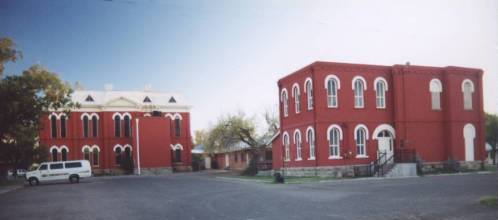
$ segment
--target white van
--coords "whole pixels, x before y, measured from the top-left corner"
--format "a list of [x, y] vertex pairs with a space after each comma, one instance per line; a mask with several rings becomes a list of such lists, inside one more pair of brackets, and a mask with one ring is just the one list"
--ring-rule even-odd
[[92, 176], [91, 167], [89, 161], [85, 160], [75, 160], [73, 161], [45, 162], [41, 163], [39, 167], [33, 170], [26, 173], [26, 179], [31, 186], [37, 185], [41, 182], [53, 181], [60, 180], [68, 180], [72, 183], [78, 183], [80, 178], [86, 178]]

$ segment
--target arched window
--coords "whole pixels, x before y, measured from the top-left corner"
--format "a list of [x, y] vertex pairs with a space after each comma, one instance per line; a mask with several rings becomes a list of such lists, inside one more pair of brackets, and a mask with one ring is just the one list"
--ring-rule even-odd
[[442, 85], [440, 80], [438, 79], [433, 79], [430, 81], [429, 88], [431, 95], [431, 102], [432, 110], [441, 110], [441, 106], [440, 95], [442, 91]]
[[294, 134], [294, 142], [296, 146], [296, 160], [302, 160], [302, 149], [301, 134], [299, 130], [296, 130]]
[[329, 158], [336, 158], [340, 157], [340, 130], [336, 127], [331, 127], [328, 132], [329, 146]]
[[474, 86], [472, 82], [468, 79], [467, 79], [463, 81], [462, 86], [463, 97], [464, 107], [465, 110], [472, 110], [472, 94], [474, 91]]
[[57, 129], [56, 125], [57, 125], [56, 121], [57, 119], [55, 115], [51, 115], [50, 117], [51, 125], [51, 138], [57, 138]]
[[83, 127], [83, 136], [84, 138], [88, 138], [89, 134], [89, 128], [88, 121], [89, 123], [89, 118], [86, 114], [84, 117], [83, 115], [83, 121], [82, 119]]
[[64, 147], [61, 151], [61, 160], [63, 161], [67, 161], [67, 151]]
[[290, 146], [289, 135], [286, 133], [284, 133], [283, 138], [285, 153], [284, 157], [285, 161], [289, 161], [290, 159], [290, 148], [289, 144]]
[[115, 133], [115, 137], [120, 137], [121, 133], [121, 126], [120, 117], [121, 116], [118, 115], [114, 116], [114, 125]]
[[51, 150], [52, 160], [54, 162], [58, 161], [58, 150], [55, 148], [54, 148]]
[[313, 108], [313, 91], [311, 78], [308, 78], [305, 82], [305, 91], [307, 99], [307, 108], [308, 110], [312, 110]]
[[307, 131], [307, 140], [309, 144], [309, 151], [310, 153], [309, 158], [310, 160], [314, 160], [315, 158], [315, 138], [314, 131], [312, 127], [309, 127]]
[[94, 146], [93, 150], [92, 151], [92, 155], [93, 159], [92, 157], [93, 161], [92, 162], [93, 166], [99, 166], [99, 150], [98, 148]]
[[125, 159], [130, 160], [131, 158], [131, 147], [125, 147]]
[[376, 107], [379, 108], [385, 108], [386, 106], [385, 94], [387, 90], [387, 82], [381, 77], [380, 77], [376, 79], [374, 83], [374, 88], [376, 92]]
[[90, 161], [90, 149], [87, 147], [85, 147], [83, 151], [84, 157], [84, 159]]
[[92, 135], [95, 139], [98, 135], [98, 117], [96, 116], [92, 116]]
[[126, 115], [124, 117], [124, 136], [126, 137], [130, 137], [131, 130], [130, 123], [130, 116]]
[[174, 152], [173, 159], [174, 157], [174, 162], [181, 162], [181, 149], [176, 149], [172, 152]]
[[178, 137], [180, 136], [180, 120], [179, 118], [175, 118], [174, 122], [175, 136]]
[[367, 133], [366, 127], [364, 125], [360, 125], [356, 127], [355, 131], [356, 149], [357, 157], [365, 157], [367, 156], [366, 151], [366, 142], [368, 134]]
[[364, 97], [365, 83], [363, 78], [355, 77], [354, 82], [353, 80], [354, 98], [354, 107], [357, 108], [363, 108], [364, 106]]
[[61, 131], [61, 138], [65, 138], [66, 136], [66, 117], [67, 116], [63, 115], [60, 117]]
[[293, 89], [292, 94], [294, 99], [295, 107], [295, 112], [298, 113], [300, 112], [300, 93], [298, 84], [297, 83], [293, 85]]
[[281, 97], [281, 101], [283, 104], [283, 113], [284, 117], [287, 117], [288, 115], [288, 97], [287, 90], [283, 89], [285, 90], [282, 90]]
[[330, 108], [334, 108], [338, 107], [338, 95], [339, 83], [338, 78], [334, 75], [329, 75], [326, 79], [327, 99], [327, 106]]
[[115, 163], [119, 165], [120, 163], [121, 165], [122, 159], [122, 152], [120, 147], [116, 147], [115, 150]]

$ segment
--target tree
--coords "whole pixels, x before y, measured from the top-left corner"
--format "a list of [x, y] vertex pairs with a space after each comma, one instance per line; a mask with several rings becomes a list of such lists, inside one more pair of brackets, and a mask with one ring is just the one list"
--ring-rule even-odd
[[244, 113], [240, 112], [238, 114], [223, 116], [219, 118], [215, 126], [210, 129], [208, 133], [207, 137], [204, 143], [205, 150], [210, 153], [218, 151], [222, 151], [229, 150], [231, 147], [240, 142], [244, 142], [251, 147], [256, 147], [260, 145], [260, 142], [258, 142], [258, 137], [256, 133], [256, 128], [254, 120], [255, 119], [247, 118]]
[[486, 113], [485, 116], [486, 137], [486, 142], [490, 144], [492, 148], [491, 151], [491, 157], [493, 161], [493, 165], [496, 165], [496, 155], [498, 140], [498, 116], [493, 114]]
[[[40, 118], [45, 110], [57, 110], [61, 109], [69, 115], [69, 111], [74, 108], [78, 108], [79, 104], [72, 102], [70, 96], [72, 92], [71, 86], [66, 82], [62, 82], [56, 74], [49, 71], [38, 65], [34, 65], [19, 75], [11, 75], [1, 78], [0, 85], [0, 160], [10, 165], [16, 170], [19, 168], [25, 168], [34, 161], [44, 160], [46, 155], [46, 151], [38, 145], [38, 132], [41, 127]], [[13, 51], [18, 54], [19, 52], [13, 48], [8, 49], [2, 48], [2, 59], [0, 62], [2, 67], [5, 62], [14, 60], [17, 58], [6, 58], [3, 55]], [[3, 38], [0, 42], [6, 42]]]
[[0, 77], [2, 76], [4, 68], [4, 63], [9, 62], [7, 61], [15, 62], [18, 58], [22, 58], [22, 53], [14, 48], [14, 43], [11, 39], [7, 38], [0, 38]]
[[[252, 148], [259, 148], [264, 147], [269, 140], [279, 131], [278, 123], [279, 125], [277, 113], [267, 109], [263, 115], [266, 126], [261, 129], [257, 129], [258, 126], [254, 117], [249, 118], [242, 112], [235, 114], [230, 114], [220, 117], [215, 125], [205, 133], [203, 142], [206, 152], [212, 153], [216, 151], [223, 151], [230, 150], [229, 148], [240, 142], [242, 142], [248, 145]], [[258, 134], [257, 130], [264, 131], [260, 134]]]

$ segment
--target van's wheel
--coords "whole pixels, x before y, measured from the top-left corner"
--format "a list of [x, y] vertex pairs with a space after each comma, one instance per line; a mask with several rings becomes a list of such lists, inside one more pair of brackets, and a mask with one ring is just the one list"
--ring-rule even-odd
[[79, 183], [79, 176], [77, 175], [71, 175], [69, 178], [70, 183]]
[[30, 186], [35, 186], [39, 184], [39, 182], [37, 178], [33, 177], [32, 177], [28, 179]]

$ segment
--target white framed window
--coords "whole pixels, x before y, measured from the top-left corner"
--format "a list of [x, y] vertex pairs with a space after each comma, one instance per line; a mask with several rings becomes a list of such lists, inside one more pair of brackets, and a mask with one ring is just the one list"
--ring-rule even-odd
[[283, 137], [284, 153], [285, 151], [284, 155], [284, 159], [285, 161], [289, 161], [290, 159], [290, 145], [289, 136], [287, 132], [284, 132]]
[[339, 125], [333, 124], [327, 129], [327, 138], [329, 145], [329, 159], [343, 159], [340, 155], [340, 140], [342, 140], [342, 130]]
[[352, 84], [354, 95], [354, 107], [357, 108], [364, 108], [364, 90], [366, 90], [366, 82], [364, 78], [360, 76], [357, 76], [353, 78]]
[[386, 99], [385, 95], [387, 90], [388, 90], [388, 85], [386, 80], [382, 77], [379, 77], [375, 79], [374, 83], [374, 87], [376, 94], [376, 106], [378, 109], [382, 109], [386, 108]]
[[435, 78], [431, 80], [429, 84], [429, 90], [431, 94], [431, 106], [432, 110], [441, 110], [441, 102], [440, 98], [442, 90], [442, 84], [440, 80]]
[[325, 87], [327, 91], [327, 106], [330, 108], [337, 108], [338, 106], [338, 89], [340, 89], [340, 82], [338, 77], [334, 75], [328, 75], [325, 80]]
[[306, 134], [307, 141], [309, 145], [309, 160], [314, 160], [315, 158], [315, 136], [313, 126], [312, 128], [311, 126], [307, 128], [307, 136]]
[[474, 91], [474, 85], [471, 80], [467, 79], [465, 79], [462, 83], [462, 90], [463, 96], [464, 110], [472, 110], [472, 94]]
[[294, 99], [295, 107], [295, 113], [300, 113], [300, 96], [299, 85], [296, 83], [295, 83], [292, 88], [292, 95]]
[[297, 128], [294, 133], [294, 142], [296, 146], [296, 161], [298, 161], [302, 160], [302, 148], [301, 133]]
[[307, 78], [305, 81], [305, 91], [307, 99], [307, 108], [308, 110], [312, 110], [313, 108], [313, 89], [312, 82], [311, 78]]
[[357, 127], [356, 125], [354, 136], [356, 143], [356, 157], [359, 158], [368, 158], [366, 151], [366, 142], [368, 139], [368, 130], [366, 126], [364, 125], [358, 125]]
[[283, 105], [283, 113], [284, 117], [287, 117], [288, 115], [288, 94], [286, 89], [284, 88], [281, 93], [281, 101]]

